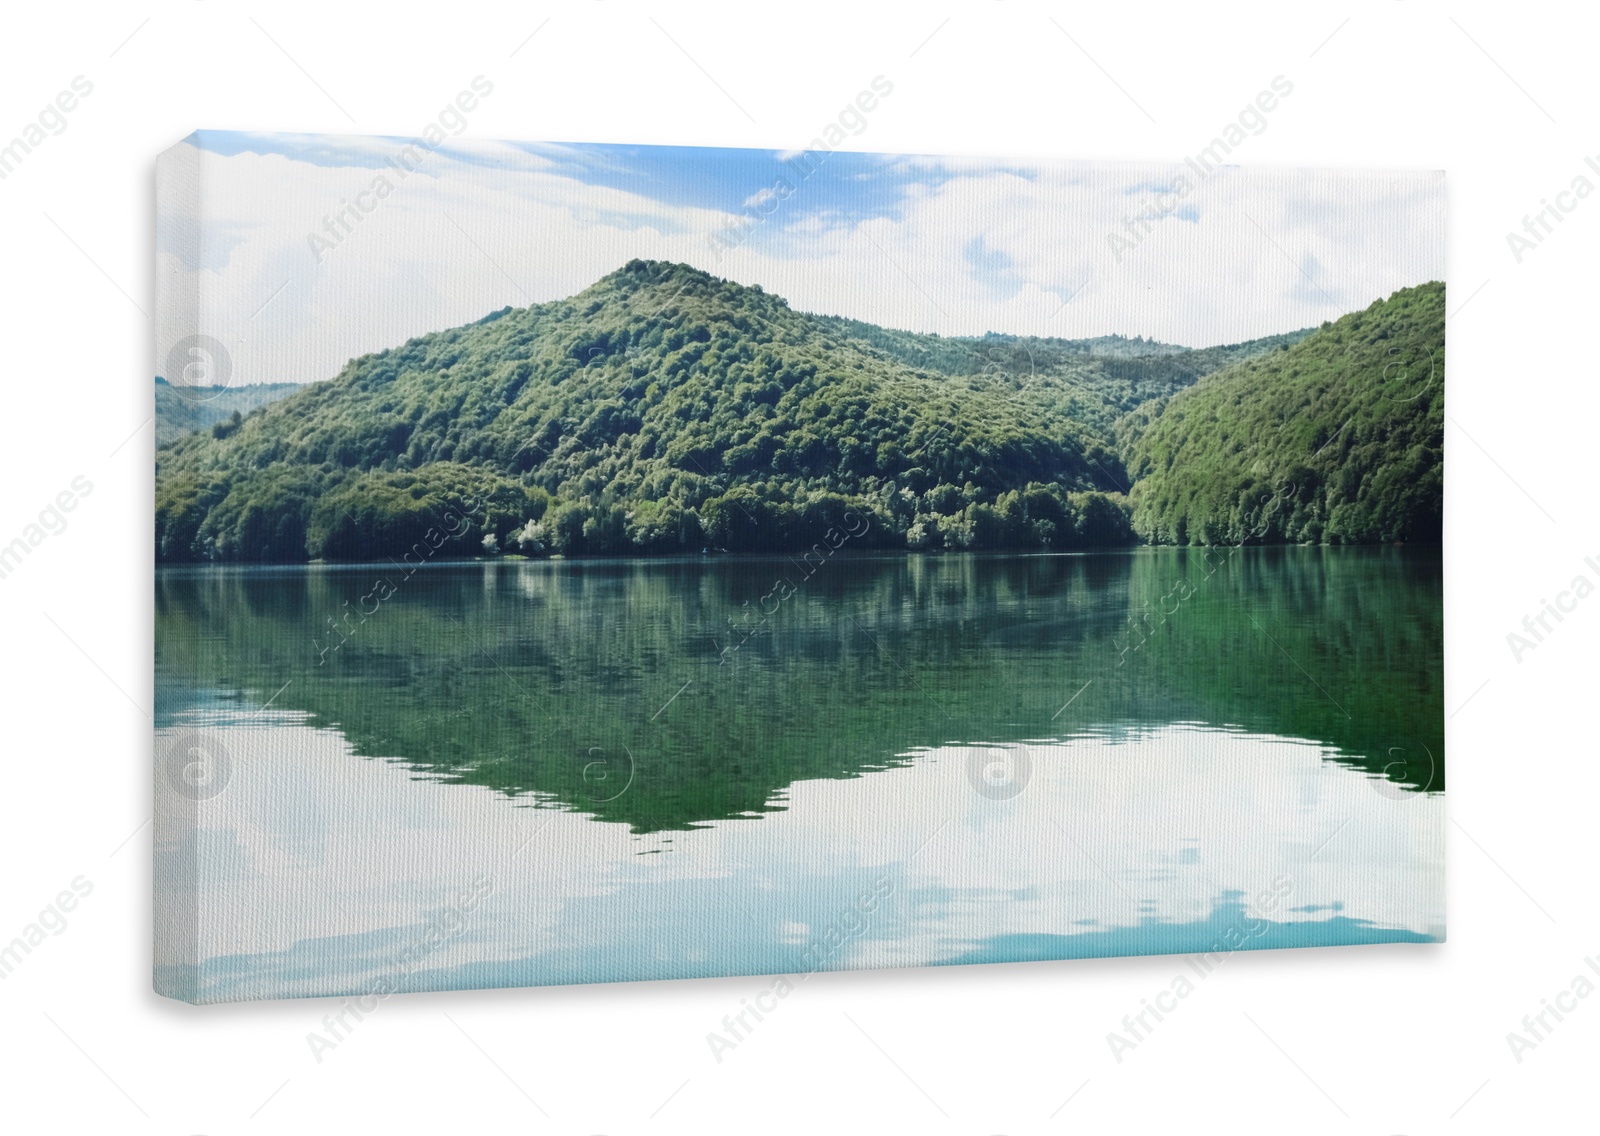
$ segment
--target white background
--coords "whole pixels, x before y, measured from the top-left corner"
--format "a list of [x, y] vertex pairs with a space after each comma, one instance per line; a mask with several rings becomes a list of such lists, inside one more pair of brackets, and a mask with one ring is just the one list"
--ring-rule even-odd
[[[9, 1130], [190, 1133], [517, 1131], [580, 1133], [788, 1131], [1008, 1133], [1165, 1130], [1181, 1125], [1254, 1132], [1487, 1133], [1585, 1126], [1600, 1028], [1600, 997], [1589, 998], [1518, 1064], [1505, 1037], [1600, 954], [1593, 881], [1595, 648], [1600, 644], [1600, 600], [1589, 600], [1518, 663], [1505, 637], [1600, 554], [1591, 505], [1596, 403], [1593, 336], [1600, 199], [1590, 198], [1519, 265], [1505, 237], [1600, 155], [1592, 9], [1464, 4], [1087, 6], [625, 5], [605, 0], [578, 5], [314, 4], [28, 5], [3, 16], [0, 139], [13, 136], [80, 73], [95, 92], [0, 185], [5, 340], [0, 537], [9, 540], [79, 474], [95, 484], [70, 521], [0, 584], [8, 773], [0, 799], [0, 940], [9, 941], [79, 874], [95, 886], [68, 923], [0, 984], [0, 1122]], [[704, 1036], [765, 983], [759, 978], [396, 997], [319, 1065], [304, 1042], [333, 1002], [285, 1002], [197, 1009], [149, 993], [150, 605], [152, 156], [196, 127], [411, 134], [477, 72], [497, 84], [470, 122], [473, 137], [800, 147], [874, 74], [891, 75], [896, 90], [854, 145], [868, 150], [1170, 159], [1195, 151], [1278, 73], [1296, 86], [1242, 162], [1446, 168], [1450, 192], [1448, 485], [1449, 943], [1436, 947], [1362, 947], [1236, 956], [1119, 1065], [1105, 1035], [1178, 973], [1178, 959], [1158, 958], [815, 976], [719, 1065]]]

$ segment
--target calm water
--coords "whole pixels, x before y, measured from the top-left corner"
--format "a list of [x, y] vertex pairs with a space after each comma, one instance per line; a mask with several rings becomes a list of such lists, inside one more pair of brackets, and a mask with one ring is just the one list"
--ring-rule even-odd
[[834, 969], [1437, 939], [1443, 935], [1443, 685], [1439, 555], [1408, 550], [1293, 548], [1017, 557], [865, 557], [494, 563], [456, 565], [158, 570], [156, 588], [158, 988], [184, 998], [211, 1000]]

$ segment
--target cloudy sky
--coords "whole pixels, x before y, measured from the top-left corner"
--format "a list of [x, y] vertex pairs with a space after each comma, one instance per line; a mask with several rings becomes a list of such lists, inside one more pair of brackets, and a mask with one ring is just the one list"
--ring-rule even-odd
[[[433, 150], [407, 139], [201, 132], [166, 152], [157, 171], [158, 373], [166, 373], [173, 345], [196, 330], [224, 343], [232, 360], [231, 384], [328, 379], [350, 358], [478, 318], [492, 310], [568, 297], [635, 257], [678, 261], [782, 295], [798, 310], [850, 316], [893, 327], [958, 336], [998, 332], [1078, 338], [1119, 332], [1199, 347], [1311, 326], [1444, 273], [1444, 181], [1440, 173], [1222, 168], [1203, 180], [1182, 164], [1043, 162], [833, 152], [805, 177], [790, 154], [757, 150], [448, 141]], [[1164, 210], [1141, 240], [1112, 247], [1130, 216]], [[335, 242], [325, 220], [343, 209], [361, 219]], [[423, 160], [404, 177], [389, 163], [409, 143]], [[381, 176], [393, 189], [381, 199], [372, 189]]]

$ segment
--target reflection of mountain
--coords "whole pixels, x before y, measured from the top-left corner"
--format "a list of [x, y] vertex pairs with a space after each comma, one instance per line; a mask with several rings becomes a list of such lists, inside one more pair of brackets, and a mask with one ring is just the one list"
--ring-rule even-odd
[[[240, 689], [340, 730], [360, 754], [401, 759], [433, 777], [546, 801], [649, 832], [778, 809], [794, 781], [851, 777], [908, 761], [912, 752], [940, 745], [1018, 741], [1191, 722], [1309, 740], [1338, 750], [1337, 761], [1410, 790], [1443, 788], [1441, 634], [1438, 555], [1390, 549], [1278, 549], [1212, 550], [1176, 550], [1082, 557], [837, 557], [807, 577], [792, 559], [530, 563], [423, 569], [406, 580], [399, 569], [163, 571], [157, 582], [158, 696], [197, 688]], [[379, 576], [396, 585], [392, 597], [374, 598]], [[771, 598], [780, 579], [796, 588], [782, 603]]]

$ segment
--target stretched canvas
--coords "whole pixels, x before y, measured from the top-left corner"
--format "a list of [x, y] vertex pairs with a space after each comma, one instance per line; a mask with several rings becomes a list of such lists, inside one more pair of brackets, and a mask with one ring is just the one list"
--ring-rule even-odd
[[[399, 992], [747, 974], [766, 1014], [821, 970], [1182, 954], [1193, 987], [1243, 949], [1440, 941], [1444, 934], [1441, 548], [1445, 301], [1442, 174], [1246, 167], [1251, 137], [1293, 88], [1281, 82], [1186, 157], [1141, 164], [879, 154], [848, 150], [894, 90], [878, 79], [796, 151], [470, 141], [456, 132], [481, 88], [415, 139], [198, 132], [158, 158], [155, 400], [156, 990], [192, 1002], [340, 995], [362, 1011]], [[718, 1028], [712, 1048], [738, 1046], [760, 1014]]]

